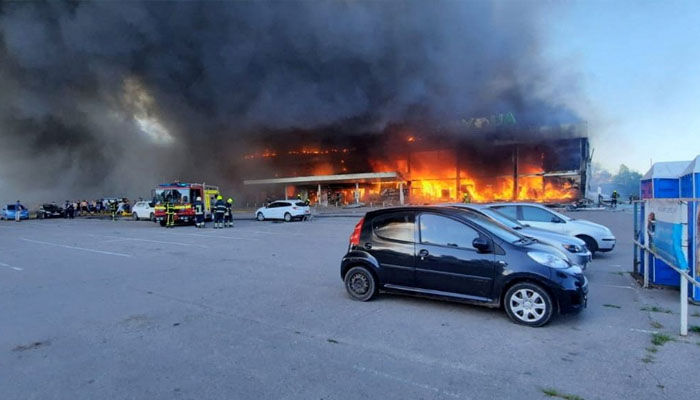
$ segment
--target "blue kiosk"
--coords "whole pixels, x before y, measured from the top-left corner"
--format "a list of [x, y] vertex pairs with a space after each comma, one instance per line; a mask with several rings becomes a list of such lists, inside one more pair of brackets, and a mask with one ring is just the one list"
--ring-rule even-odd
[[[660, 162], [654, 163], [650, 169], [641, 179], [640, 191], [641, 199], [681, 199], [681, 177], [689, 166], [690, 161], [678, 161], [676, 162]], [[641, 259], [642, 267], [640, 273], [644, 273], [643, 267], [645, 262], [650, 262], [649, 275], [650, 273], [649, 281], [658, 285], [673, 286], [678, 287], [680, 284], [680, 278], [679, 274], [664, 262], [650, 255], [647, 260]], [[642, 206], [641, 217], [645, 217], [644, 206]], [[644, 224], [644, 219], [639, 223]]]
[[[697, 280], [700, 280], [700, 235], [698, 231], [700, 227], [700, 202], [696, 201], [688, 201], [688, 242], [689, 246], [688, 257], [689, 272], [691, 276]], [[700, 156], [697, 156], [686, 168], [683, 172], [680, 178], [680, 197], [686, 199], [695, 199], [700, 198]], [[690, 285], [688, 295], [695, 301], [700, 301], [700, 288], [694, 287]]]

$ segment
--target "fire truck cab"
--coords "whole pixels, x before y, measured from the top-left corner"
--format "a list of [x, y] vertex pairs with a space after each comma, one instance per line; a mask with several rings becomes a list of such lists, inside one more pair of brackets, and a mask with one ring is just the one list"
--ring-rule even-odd
[[174, 222], [178, 223], [194, 223], [195, 215], [193, 204], [197, 197], [201, 196], [204, 204], [206, 220], [212, 220], [212, 214], [211, 207], [215, 202], [216, 196], [220, 193], [218, 186], [208, 185], [201, 183], [184, 183], [177, 181], [174, 182], [161, 184], [153, 190], [153, 197], [155, 204], [155, 219], [161, 226], [165, 226], [166, 222], [166, 212], [165, 205], [168, 201], [174, 204], [175, 212]]

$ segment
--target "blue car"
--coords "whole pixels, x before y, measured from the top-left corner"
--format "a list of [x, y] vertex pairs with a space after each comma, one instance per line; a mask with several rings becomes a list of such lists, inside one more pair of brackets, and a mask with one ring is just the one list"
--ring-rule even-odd
[[[16, 209], [15, 211], [16, 205], [14, 204], [7, 204], [0, 212], [0, 219], [10, 220], [14, 220], [16, 217]], [[27, 208], [20, 204], [20, 219], [29, 219], [29, 213]]]

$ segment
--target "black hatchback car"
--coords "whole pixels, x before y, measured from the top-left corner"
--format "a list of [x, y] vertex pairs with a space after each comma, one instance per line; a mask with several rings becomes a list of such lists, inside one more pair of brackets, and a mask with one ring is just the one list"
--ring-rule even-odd
[[37, 218], [41, 219], [50, 218], [62, 218], [64, 215], [64, 209], [55, 204], [43, 204], [37, 212]]
[[349, 250], [341, 262], [341, 277], [351, 298], [360, 301], [370, 300], [378, 291], [397, 292], [446, 299], [497, 308], [503, 306], [507, 314], [514, 322], [531, 326], [544, 326], [556, 312], [562, 314], [579, 312], [587, 305], [588, 283], [580, 268], [570, 264], [558, 249], [521, 235], [497, 222], [472, 212], [450, 207], [402, 207], [369, 212], [357, 224], [350, 238]]

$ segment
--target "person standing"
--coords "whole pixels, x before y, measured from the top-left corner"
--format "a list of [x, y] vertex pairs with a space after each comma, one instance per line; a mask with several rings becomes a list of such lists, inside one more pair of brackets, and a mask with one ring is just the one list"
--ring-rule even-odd
[[223, 220], [226, 210], [226, 206], [221, 195], [217, 195], [217, 200], [215, 204], [215, 214], [214, 227], [215, 229], [219, 228], [223, 228]]
[[22, 207], [19, 200], [17, 200], [15, 207], [15, 220], [16, 222], [20, 222], [21, 218], [21, 207]]
[[203, 228], [205, 227], [204, 216], [204, 204], [201, 197], [199, 195], [193, 205], [195, 212], [195, 226], [198, 228]]
[[110, 205], [110, 208], [112, 221], [116, 221], [116, 217], [118, 209], [118, 206], [116, 201], [111, 201], [109, 205]]
[[611, 198], [612, 198], [611, 203], [612, 208], [616, 208], [619, 196], [618, 192], [615, 189], [612, 193]]
[[225, 214], [224, 217], [224, 225], [227, 227], [233, 227], [232, 208], [233, 202], [234, 202], [232, 198], [228, 198], [225, 206], [226, 208]]
[[167, 201], [165, 205], [166, 213], [166, 227], [169, 228], [173, 228], [174, 226], [175, 207], [173, 203], [171, 201]]

